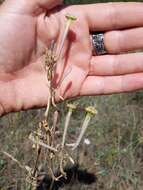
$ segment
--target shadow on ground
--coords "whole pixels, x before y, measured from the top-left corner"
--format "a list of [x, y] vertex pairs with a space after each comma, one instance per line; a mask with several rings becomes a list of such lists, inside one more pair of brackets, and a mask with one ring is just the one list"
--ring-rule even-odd
[[[59, 189], [64, 187], [65, 186], [77, 184], [77, 183], [89, 185], [96, 182], [97, 181], [97, 177], [94, 174], [90, 173], [85, 169], [79, 169], [81, 168], [77, 165], [74, 166], [65, 168], [65, 173], [66, 171], [67, 176], [66, 178], [62, 177], [61, 177], [59, 181], [55, 181], [52, 183], [52, 179], [47, 176], [45, 176], [39, 185], [37, 189], [38, 190], [46, 190], [50, 188], [52, 190], [59, 190]], [[57, 171], [56, 176], [58, 176], [61, 174], [58, 172]], [[51, 185], [52, 184], [52, 188]]]

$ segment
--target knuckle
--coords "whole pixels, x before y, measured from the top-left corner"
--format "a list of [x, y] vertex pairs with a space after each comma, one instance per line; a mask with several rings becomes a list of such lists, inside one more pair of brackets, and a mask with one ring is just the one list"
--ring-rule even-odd
[[117, 8], [117, 5], [114, 3], [109, 3], [108, 14], [108, 16], [107, 16], [110, 23], [111, 23], [111, 27], [115, 29], [121, 28], [120, 27], [120, 16], [119, 12]]
[[120, 53], [122, 51], [123, 41], [123, 36], [121, 32], [119, 31], [111, 31], [105, 34], [105, 45], [109, 53], [114, 54]]
[[120, 31], [115, 31], [115, 35], [114, 33], [115, 37], [115, 42], [116, 44], [115, 45], [116, 53], [120, 53], [123, 52], [124, 46], [125, 45], [124, 42], [125, 42], [124, 37], [124, 33]]
[[119, 73], [119, 66], [118, 68], [119, 64], [119, 61], [118, 56], [114, 55], [113, 54], [111, 60], [113, 67], [113, 74], [115, 74], [115, 75]]

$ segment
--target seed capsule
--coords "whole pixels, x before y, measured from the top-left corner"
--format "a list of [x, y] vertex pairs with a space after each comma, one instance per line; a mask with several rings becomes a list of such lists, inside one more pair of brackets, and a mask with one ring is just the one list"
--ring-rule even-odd
[[97, 114], [97, 110], [93, 107], [92, 106], [85, 108], [86, 114], [84, 121], [82, 125], [80, 134], [77, 140], [72, 149], [73, 150], [75, 150], [79, 145], [85, 133], [90, 121], [92, 117], [93, 116]]

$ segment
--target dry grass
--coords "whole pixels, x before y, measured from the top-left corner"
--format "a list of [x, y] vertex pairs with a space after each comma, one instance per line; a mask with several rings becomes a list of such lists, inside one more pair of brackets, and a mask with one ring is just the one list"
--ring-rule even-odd
[[[143, 152], [143, 103], [143, 96], [141, 92], [137, 93], [119, 95], [96, 97], [81, 98], [78, 102], [84, 107], [87, 105], [97, 105], [99, 113], [97, 117], [93, 119], [87, 132], [85, 137], [90, 140], [91, 144], [89, 145], [82, 144], [72, 157], [79, 162], [80, 166], [78, 173], [91, 173], [97, 177], [97, 181], [90, 184], [81, 183], [78, 177], [71, 182], [70, 185], [66, 185], [63, 189], [70, 190], [76, 189], [81, 190], [89, 189], [94, 190], [142, 190], [143, 184], [143, 160], [142, 156]], [[30, 111], [6, 115], [0, 119], [0, 150], [5, 150], [13, 155], [18, 160], [22, 163], [31, 166], [33, 165], [35, 154], [28, 138], [30, 132], [34, 130], [43, 116], [43, 111], [39, 110], [28, 110]], [[25, 170], [20, 169], [18, 165], [0, 153], [0, 190], [26, 190], [25, 180]], [[74, 113], [72, 118], [68, 136], [69, 142], [74, 141], [79, 132], [80, 125], [84, 116], [84, 113]], [[64, 121], [66, 113], [64, 102], [60, 107], [61, 117], [58, 125], [59, 131], [59, 139], [63, 131]]]
[[[85, 137], [91, 141], [91, 145], [81, 145], [77, 152], [75, 153], [74, 158], [78, 160], [82, 169], [86, 169], [97, 176], [98, 182], [88, 185], [81, 184], [76, 182], [75, 186], [73, 181], [73, 183], [66, 187], [66, 189], [76, 189], [78, 183], [78, 189], [86, 189], [109, 190], [131, 189], [141, 190], [142, 188], [143, 175], [142, 171], [143, 163], [142, 157], [143, 147], [143, 137], [142, 120], [143, 116], [142, 93], [121, 95], [117, 95], [105, 97], [99, 97], [83, 98], [79, 100], [80, 104], [84, 106], [89, 104], [94, 105], [96, 102], [99, 112], [97, 118], [93, 119], [88, 131]], [[38, 123], [38, 121], [41, 116], [41, 110], [30, 111], [13, 114], [1, 118], [1, 125], [0, 132], [1, 136], [0, 143], [3, 149], [9, 152], [24, 164], [32, 165], [33, 161], [31, 145], [29, 146], [28, 136], [31, 131], [35, 129], [35, 127]], [[1, 189], [12, 189], [12, 185], [16, 189], [25, 189], [25, 184], [23, 179], [25, 174], [17, 165], [3, 155], [0, 155], [0, 185]], [[69, 141], [72, 142], [79, 131], [80, 124], [83, 118], [83, 114], [74, 113], [72, 119], [70, 129], [70, 133], [68, 136]], [[63, 107], [65, 105], [61, 105], [61, 109], [62, 117], [59, 123], [59, 128], [62, 134], [64, 119], [66, 113]]]

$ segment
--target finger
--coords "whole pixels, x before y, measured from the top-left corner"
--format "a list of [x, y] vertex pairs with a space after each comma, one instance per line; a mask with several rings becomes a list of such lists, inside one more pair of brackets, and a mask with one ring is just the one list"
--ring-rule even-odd
[[105, 48], [106, 49], [108, 53], [116, 54], [117, 53], [127, 52], [136, 50], [140, 50], [143, 49], [143, 27], [141, 27], [137, 28], [131, 29], [119, 31], [113, 31], [107, 32], [104, 34], [104, 38]]
[[63, 2], [63, 0], [33, 0], [33, 4], [40, 6], [39, 7], [48, 9], [48, 10], [53, 8], [57, 6], [58, 5], [62, 4]]
[[[60, 25], [59, 21], [56, 17], [55, 15], [51, 14], [50, 15], [45, 17], [45, 14], [41, 14], [38, 19], [37, 24], [37, 34], [41, 42], [42, 41], [47, 47], [52, 40], [56, 40], [58, 36], [58, 35], [60, 32]], [[52, 27], [49, 27], [50, 26]]]
[[41, 14], [45, 10], [49, 10], [57, 6], [58, 5], [62, 4], [63, 0], [29, 0], [31, 1], [25, 0], [7, 0], [1, 5], [0, 10], [1, 8], [1, 12], [8, 13], [13, 13], [28, 14], [37, 15]]
[[91, 76], [87, 77], [87, 78], [83, 84], [80, 93], [80, 95], [97, 95], [108, 94], [125, 92], [129, 92], [143, 89], [143, 73], [139, 73], [137, 74], [132, 74], [120, 76], [113, 76], [105, 77]]
[[132, 54], [112, 55], [94, 56], [91, 61], [89, 75], [104, 76], [115, 75], [119, 75], [135, 73], [143, 72], [143, 53], [134, 53]]
[[112, 3], [98, 4], [84, 5], [84, 10], [82, 6], [81, 7], [81, 11], [84, 11], [86, 17], [88, 22], [89, 27], [91, 31], [104, 31], [109, 30], [126, 28], [133, 27], [142, 26], [143, 22], [143, 3], [137, 3], [129, 2], [127, 3]]

